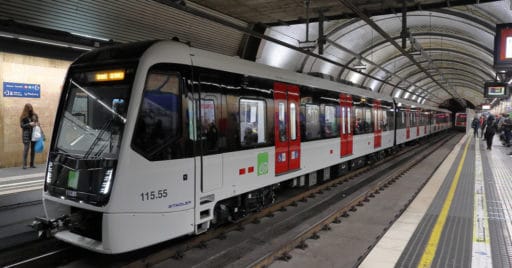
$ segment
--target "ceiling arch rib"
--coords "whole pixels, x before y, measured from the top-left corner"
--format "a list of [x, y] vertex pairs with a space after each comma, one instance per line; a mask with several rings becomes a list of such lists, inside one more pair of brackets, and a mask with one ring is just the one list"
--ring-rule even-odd
[[[486, 80], [482, 75], [488, 74], [484, 71], [479, 68], [470, 69], [471, 65], [463, 61], [451, 60], [445, 59], [447, 60], [439, 60], [440, 62], [447, 63], [447, 62], [453, 65], [459, 65], [463, 68], [456, 68], [452, 66], [450, 67], [442, 66], [438, 66], [439, 69], [446, 69], [451, 70], [449, 69], [463, 70], [468, 73], [470, 73], [474, 75], [476, 75], [482, 78], [482, 82]], [[400, 75], [405, 75], [409, 77], [416, 74], [420, 74], [423, 72], [412, 72], [415, 70], [414, 66], [410, 65], [408, 66], [404, 66], [404, 68], [396, 72], [399, 73], [405, 72], [406, 73]], [[399, 82], [395, 85], [398, 86], [402, 83], [404, 82], [401, 81], [397, 81]], [[490, 80], [493, 77], [489, 75], [488, 76]], [[481, 74], [478, 74], [478, 72], [481, 72]], [[413, 84], [417, 84], [417, 81], [416, 83]]]
[[[460, 35], [454, 34], [446, 34], [442, 37], [452, 37], [457, 38], [472, 44], [479, 47], [480, 50], [485, 50], [489, 51], [490, 49], [482, 45], [478, 42], [476, 42], [470, 38], [465, 38]], [[479, 27], [479, 28], [486, 33], [484, 34], [489, 34], [492, 30], [491, 28], [490, 30], [489, 24]], [[380, 71], [384, 72], [384, 75], [379, 75], [380, 77], [385, 77], [386, 70], [381, 66], [381, 68], [375, 68]], [[426, 33], [422, 35], [428, 36], [432, 36], [432, 33]], [[483, 25], [482, 21], [478, 22], [473, 22], [474, 24], [478, 24]], [[367, 81], [369, 80], [365, 80], [363, 84], [364, 85], [366, 86], [368, 82]], [[352, 61], [357, 58], [352, 55], [353, 57], [351, 61]], [[443, 34], [437, 33], [436, 34], [441, 36]], [[375, 73], [373, 73], [374, 76], [379, 76]], [[443, 40], [444, 42], [448, 42], [448, 40]], [[372, 48], [366, 49], [372, 51]], [[343, 30], [347, 27], [342, 27]], [[374, 63], [379, 64], [379, 61]], [[468, 20], [466, 17], [464, 20]], [[423, 44], [422, 40], [420, 42]], [[430, 14], [429, 17], [431, 17]], [[428, 41], [431, 42], [431, 40]], [[386, 42], [381, 42], [384, 43]]]
[[[474, 92], [479, 93], [480, 93], [479, 88], [473, 84], [463, 79], [454, 78], [453, 81], [457, 83], [458, 84], [462, 84], [474, 91]], [[433, 93], [441, 89], [437, 87], [433, 87], [435, 88], [432, 88], [431, 93]], [[424, 85], [426, 86], [435, 83], [431, 81]], [[444, 92], [443, 93], [444, 95]]]
[[[455, 69], [456, 69], [460, 72], [463, 72], [467, 74], [468, 75], [474, 76], [478, 76], [480, 79], [480, 84], [484, 85], [482, 84], [486, 81], [491, 79], [490, 78], [486, 79], [482, 74], [480, 74], [463, 69], [447, 67], [439, 67], [440, 70], [445, 70], [449, 71]], [[389, 92], [391, 95], [392, 93], [392, 92], [395, 87], [385, 84], [381, 84], [380, 92], [384, 93], [385, 94]]]
[[[480, 50], [470, 46], [466, 46], [466, 50], [470, 50], [473, 52], [471, 53], [466, 53], [462, 52], [459, 50], [461, 54], [471, 55], [478, 54], [486, 54], [484, 51], [484, 53]], [[473, 41], [469, 39], [466, 39], [466, 41], [470, 42], [481, 49], [485, 49], [485, 47], [482, 47], [480, 44]], [[375, 47], [374, 51], [377, 50], [381, 50], [381, 48], [377, 46], [382, 45], [388, 45], [387, 42], [380, 42], [379, 44], [375, 45]], [[383, 73], [388, 73], [389, 71], [384, 68], [378, 68], [382, 70], [384, 69]], [[445, 44], [448, 43], [449, 40], [445, 40]], [[455, 51], [457, 50], [451, 49], [445, 49], [448, 50]], [[485, 58], [487, 58], [492, 59], [490, 55]], [[355, 57], [349, 62], [353, 62], [352, 61], [357, 58]], [[389, 58], [384, 60], [385, 61], [389, 62]], [[479, 58], [475, 57], [475, 58], [479, 59], [483, 62], [484, 61]], [[490, 64], [486, 62], [486, 65], [490, 66]], [[368, 48], [367, 51], [371, 50], [371, 48]], [[374, 62], [366, 62], [370, 64]], [[368, 86], [367, 85], [363, 83], [364, 86]], [[446, 48], [440, 48], [442, 50]], [[384, 78], [384, 75], [380, 76]], [[446, 35], [444, 36], [448, 36], [450, 35]], [[377, 64], [379, 63], [375, 63], [373, 64]], [[403, 58], [403, 55], [399, 55], [402, 56]], [[457, 36], [454, 37], [457, 38]], [[454, 36], [449, 36], [452, 37]], [[429, 50], [431, 49], [426, 49]], [[351, 53], [354, 54], [356, 53]], [[373, 74], [376, 75], [378, 74]]]
[[[478, 56], [482, 51], [472, 49], [471, 53], [462, 51], [461, 49], [457, 50], [453, 49], [441, 48], [430, 48], [425, 50], [426, 53], [430, 53], [431, 58], [433, 63], [442, 62], [455, 62], [449, 58], [454, 58], [453, 55], [460, 55], [464, 58], [465, 64], [469, 69], [473, 69], [477, 72], [480, 71], [491, 79], [493, 79], [494, 75], [494, 71], [490, 62], [492, 62], [492, 58], [490, 56], [486, 56], [489, 62], [485, 61], [482, 56]], [[402, 68], [409, 67], [414, 65], [410, 63], [404, 66], [402, 62], [396, 62], [401, 60], [406, 61], [408, 59], [404, 59], [403, 55], [397, 54], [390, 58], [383, 59], [386, 63], [384, 67], [389, 70], [393, 69], [393, 72], [399, 73], [400, 69], [396, 69], [396, 66], [402, 66]], [[385, 84], [381, 84], [376, 87], [378, 92], [386, 93], [383, 89]], [[438, 52], [444, 53], [439, 57]], [[427, 64], [427, 61], [423, 61], [422, 64]], [[401, 74], [401, 76], [406, 76], [408, 75]], [[375, 73], [371, 73], [374, 75], [379, 75]]]
[[[476, 53], [482, 53], [490, 61], [485, 64], [490, 67], [493, 59], [492, 56], [492, 51], [490, 51], [477, 42], [468, 39], [464, 40], [479, 48], [471, 48], [471, 46], [467, 46], [467, 44], [461, 43], [458, 47], [462, 46], [466, 49]], [[373, 47], [368, 48], [362, 51], [361, 54], [366, 55], [373, 53], [370, 51], [384, 50], [387, 45], [388, 49], [391, 45], [387, 42], [383, 41]], [[445, 45], [447, 41], [457, 40], [459, 38], [456, 36], [442, 35], [443, 36], [452, 38], [452, 40], [444, 40]], [[403, 60], [408, 60], [404, 55], [395, 53], [395, 57], [401, 57], [405, 59]], [[382, 62], [389, 62], [394, 58], [382, 58]], [[352, 58], [346, 65], [350, 65], [356, 58]], [[441, 47], [437, 48], [434, 49], [442, 50], [446, 48]], [[432, 48], [423, 50], [426, 52], [432, 50]], [[487, 50], [488, 54], [482, 52], [483, 50]], [[442, 34], [437, 33], [433, 33], [433, 35], [440, 35]], [[448, 49], [448, 51], [454, 51], [454, 49]], [[399, 39], [399, 36], [396, 36], [395, 39]], [[464, 54], [472, 55], [468, 53]], [[340, 75], [341, 78], [344, 75]], [[480, 59], [483, 61], [483, 59], [479, 58]], [[463, 52], [459, 52], [462, 54]]]
[[[458, 72], [445, 72], [442, 74], [446, 77], [456, 78], [460, 77], [464, 77], [464, 78], [473, 82], [477, 84], [481, 84], [482, 85], [480, 93], [484, 94], [483, 93], [483, 84], [484, 80], [480, 80], [468, 74], [472, 74], [473, 73], [466, 74], [468, 73], [464, 73], [463, 74], [464, 70], [457, 69]], [[426, 80], [424, 76], [421, 75], [421, 72], [411, 73], [411, 78], [417, 77], [414, 82], [419, 84], [422, 81]], [[440, 76], [440, 74], [435, 74], [432, 76]]]
[[[462, 78], [459, 77], [461, 76], [457, 76], [455, 77], [451, 77], [452, 81], [464, 81], [468, 82], [471, 86], [472, 90], [474, 90], [476, 94], [477, 93], [481, 95], [483, 95], [483, 89], [480, 87], [479, 87], [473, 83], [472, 83], [466, 79]], [[424, 81], [428, 81], [428, 80], [424, 78], [420, 78], [418, 81], [418, 83], [422, 83]], [[427, 85], [431, 82], [427, 82], [422, 85]], [[440, 76], [438, 75], [433, 75], [436, 76]], [[435, 91], [437, 90], [432, 90]], [[433, 93], [432, 91], [431, 93]]]
[[[452, 66], [450, 67], [440, 66], [437, 68], [444, 69], [452, 69], [456, 67], [454, 66], [459, 66], [463, 68], [457, 68], [455, 69], [463, 70], [474, 75], [478, 75], [477, 73], [478, 71], [482, 72], [481, 74], [485, 75], [486, 73], [478, 68], [474, 69], [472, 69], [472, 71], [465, 69], [465, 67], [469, 67], [471, 66], [467, 63], [462, 61], [450, 60], [443, 60], [443, 62], [449, 62]], [[411, 71], [406, 74], [402, 74], [405, 75], [410, 76], [415, 73], [410, 72], [412, 71], [414, 66], [408, 66]], [[479, 76], [482, 77], [482, 84], [483, 86], [483, 83], [486, 79], [480, 75]], [[396, 85], [396, 86], [400, 86], [401, 81], [399, 81]], [[493, 78], [490, 75], [489, 78]], [[381, 91], [385, 92], [384, 89]], [[420, 72], [415, 72], [418, 73]]]
[[[492, 65], [488, 62], [484, 61], [482, 58], [475, 55], [458, 50], [448, 49], [435, 48], [433, 49], [426, 49], [425, 52], [431, 53], [432, 61], [436, 62], [449, 61], [451, 60], [446, 57], [457, 58], [461, 57], [453, 57], [453, 55], [459, 55], [463, 57], [467, 61], [471, 62], [471, 64], [465, 63], [472, 68], [475, 68], [485, 73], [491, 78], [493, 78], [495, 74]], [[403, 57], [402, 55], [396, 55], [392, 57], [385, 60], [386, 62], [385, 66], [396, 65], [396, 61]], [[401, 67], [406, 68], [413, 64], [408, 64]], [[439, 59], [437, 53], [443, 53]], [[429, 63], [425, 61], [421, 63]], [[448, 56], [442, 56], [446, 54]]]

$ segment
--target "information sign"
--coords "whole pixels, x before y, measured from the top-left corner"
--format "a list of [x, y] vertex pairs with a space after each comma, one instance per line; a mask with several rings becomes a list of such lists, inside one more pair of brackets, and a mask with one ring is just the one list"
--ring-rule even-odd
[[38, 84], [15, 83], [13, 82], [3, 82], [3, 96], [5, 97], [9, 97], [32, 98], [40, 98], [40, 85]]

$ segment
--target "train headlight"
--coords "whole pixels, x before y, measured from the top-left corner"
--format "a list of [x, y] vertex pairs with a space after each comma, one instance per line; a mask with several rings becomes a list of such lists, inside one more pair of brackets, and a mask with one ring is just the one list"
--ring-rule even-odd
[[46, 183], [49, 184], [51, 183], [51, 181], [53, 170], [53, 164], [54, 163], [50, 162], [48, 164], [46, 176]]
[[111, 185], [113, 173], [113, 169], [108, 169], [105, 173], [102, 184], [100, 189], [100, 193], [102, 194], [106, 194], [109, 193], [109, 192]]

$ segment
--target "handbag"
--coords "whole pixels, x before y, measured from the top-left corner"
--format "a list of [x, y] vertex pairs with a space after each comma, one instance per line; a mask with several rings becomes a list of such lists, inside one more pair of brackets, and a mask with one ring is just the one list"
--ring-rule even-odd
[[43, 152], [44, 148], [44, 141], [43, 137], [40, 137], [35, 143], [34, 147], [34, 151], [35, 153], [39, 153]]
[[40, 127], [36, 125], [32, 130], [32, 135], [31, 140], [34, 142], [38, 141], [41, 137], [42, 139], [42, 131]]

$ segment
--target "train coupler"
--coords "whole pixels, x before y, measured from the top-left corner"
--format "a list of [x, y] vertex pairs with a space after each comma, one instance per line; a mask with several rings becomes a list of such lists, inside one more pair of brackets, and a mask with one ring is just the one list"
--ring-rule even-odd
[[40, 217], [36, 217], [33, 221], [29, 226], [38, 232], [38, 237], [42, 239], [51, 237], [52, 236], [52, 232], [55, 230], [61, 229], [68, 224], [69, 220], [69, 219], [68, 215], [65, 215], [55, 219], [49, 219]]

